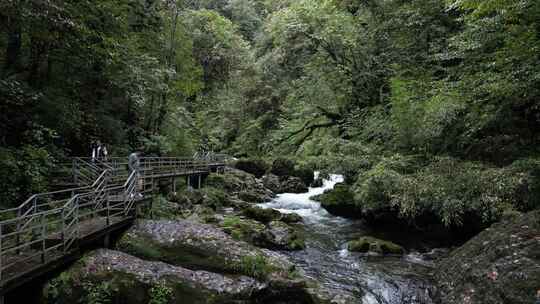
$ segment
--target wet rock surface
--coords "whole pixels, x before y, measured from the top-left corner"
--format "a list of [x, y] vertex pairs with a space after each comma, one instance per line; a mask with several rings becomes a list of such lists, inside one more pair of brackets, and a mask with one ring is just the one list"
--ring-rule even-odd
[[519, 304], [528, 304], [535, 303], [537, 290], [540, 286], [540, 210], [515, 216], [502, 221], [485, 230], [459, 248], [451, 252], [450, 256], [439, 263], [436, 277], [439, 283], [441, 303], [488, 304], [508, 303]]
[[380, 254], [398, 254], [400, 255], [406, 253], [403, 247], [394, 243], [387, 241], [368, 236], [366, 236], [355, 240], [348, 242], [348, 250], [355, 252], [364, 252], [362, 253], [370, 252]]

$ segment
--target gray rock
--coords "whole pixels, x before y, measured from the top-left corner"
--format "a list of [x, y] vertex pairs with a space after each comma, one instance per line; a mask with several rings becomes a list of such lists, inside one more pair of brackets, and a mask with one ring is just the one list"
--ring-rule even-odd
[[271, 238], [269, 242], [274, 245], [276, 249], [293, 250], [300, 250], [305, 248], [305, 242], [303, 238], [295, 229], [288, 225], [280, 221], [273, 221], [268, 224], [268, 228]]
[[281, 183], [279, 177], [273, 174], [270, 174], [263, 176], [262, 181], [264, 186], [269, 189], [275, 193], [281, 193]]
[[532, 212], [504, 220], [485, 230], [459, 248], [451, 252], [450, 256], [440, 262], [437, 269], [436, 278], [439, 284], [441, 303], [453, 303], [490, 304], [507, 303], [524, 304], [535, 303], [537, 290], [540, 286], [540, 210]]
[[145, 261], [138, 258], [121, 252], [109, 250], [97, 250], [89, 254], [55, 279], [47, 284], [44, 291], [45, 297], [45, 303], [118, 303], [145, 304], [157, 299], [170, 304], [183, 303], [250, 303], [261, 294], [268, 294], [262, 291], [268, 286], [246, 276], [227, 277], [223, 275], [202, 271], [195, 271], [159, 262]]
[[308, 187], [304, 184], [300, 178], [296, 177], [286, 177], [281, 183], [281, 191], [279, 192], [286, 193], [304, 193], [309, 191]]

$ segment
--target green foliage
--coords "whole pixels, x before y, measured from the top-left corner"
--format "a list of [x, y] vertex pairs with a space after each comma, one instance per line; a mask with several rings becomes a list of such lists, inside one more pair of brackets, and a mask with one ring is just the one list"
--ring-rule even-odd
[[282, 216], [280, 212], [271, 208], [251, 207], [247, 208], [245, 208], [242, 212], [243, 215], [249, 218], [259, 221], [263, 223], [268, 223], [275, 220], [280, 220]]
[[149, 291], [150, 300], [147, 304], [165, 304], [170, 303], [171, 300], [173, 295], [173, 289], [167, 286], [167, 284], [163, 282], [159, 282], [153, 286], [152, 287]]
[[238, 266], [240, 272], [252, 277], [262, 280], [265, 280], [268, 276], [271, 273], [276, 269], [267, 262], [265, 258], [261, 255], [255, 254], [257, 255], [250, 256], [252, 255], [244, 256]]
[[113, 295], [113, 291], [112, 286], [110, 282], [103, 281], [99, 283], [87, 282], [83, 282], [83, 288], [85, 292], [85, 296], [79, 300], [81, 304], [108, 304], [112, 303]]
[[365, 214], [376, 213], [387, 208], [394, 208], [403, 218], [413, 221], [422, 215], [433, 214], [439, 221], [447, 226], [458, 226], [463, 225], [465, 218], [477, 217], [481, 223], [488, 224], [500, 218], [504, 212], [514, 209], [519, 210], [539, 207], [530, 199], [537, 195], [534, 186], [537, 182], [534, 177], [525, 171], [521, 171], [517, 168], [505, 168], [501, 169], [470, 162], [464, 162], [448, 157], [434, 158], [428, 165], [420, 167], [417, 171], [410, 173], [401, 169], [402, 163], [393, 164], [392, 160], [384, 160], [358, 177], [358, 182], [354, 185], [355, 199]]

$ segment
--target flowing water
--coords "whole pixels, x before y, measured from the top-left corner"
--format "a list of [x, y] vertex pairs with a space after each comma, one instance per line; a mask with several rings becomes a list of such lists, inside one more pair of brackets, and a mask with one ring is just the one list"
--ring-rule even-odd
[[338, 175], [332, 175], [329, 180], [325, 180], [323, 187], [311, 188], [308, 193], [298, 194], [281, 194], [271, 202], [259, 205], [264, 208], [273, 208], [285, 213], [297, 213], [303, 217], [306, 240], [306, 250], [291, 252], [284, 252], [303, 269], [307, 276], [321, 283], [326, 293], [334, 295], [344, 303], [375, 304], [432, 304], [431, 296], [433, 288], [428, 276], [433, 267], [428, 261], [424, 261], [419, 254], [410, 254], [403, 256], [376, 256], [349, 252], [346, 248], [346, 242], [365, 233], [365, 228], [360, 221], [333, 216], [321, 207], [319, 203], [309, 198], [323, 192], [344, 179]]

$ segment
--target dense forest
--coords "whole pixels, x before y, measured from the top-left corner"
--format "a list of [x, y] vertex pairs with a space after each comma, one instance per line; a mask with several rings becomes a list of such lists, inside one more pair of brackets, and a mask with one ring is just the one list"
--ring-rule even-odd
[[90, 141], [97, 138], [108, 145], [113, 155], [122, 156], [142, 147], [146, 153], [177, 156], [190, 155], [201, 148], [224, 152], [237, 157], [272, 159], [283, 154], [309, 167], [345, 174], [355, 201], [363, 203], [360, 212], [390, 206], [398, 209], [401, 216], [413, 219], [428, 209], [447, 224], [461, 224], [463, 215], [474, 211], [489, 223], [508, 210], [531, 210], [538, 206], [540, 164], [539, 155], [540, 125], [540, 4], [536, 1], [461, 0], [457, 1], [426, 0], [416, 1], [325, 0], [277, 1], [252, 0], [134, 1], [40, 1], [10, 0], [1, 2], [0, 53], [0, 129], [2, 178], [0, 189], [3, 206], [15, 206], [28, 194], [46, 189], [47, 177], [55, 161], [65, 156], [89, 154]]

